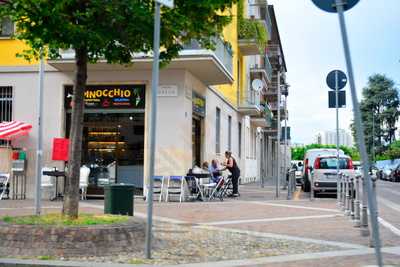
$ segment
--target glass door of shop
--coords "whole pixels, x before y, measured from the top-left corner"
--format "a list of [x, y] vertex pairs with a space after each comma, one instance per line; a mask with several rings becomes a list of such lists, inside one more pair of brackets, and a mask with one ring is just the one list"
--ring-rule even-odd
[[84, 121], [82, 145], [82, 164], [90, 168], [88, 195], [103, 195], [103, 185], [111, 183], [118, 183], [133, 184], [137, 187], [142, 188], [143, 184], [144, 144], [144, 113], [86, 113], [84, 116]]
[[201, 153], [202, 141], [201, 143], [202, 135], [201, 137], [202, 131], [202, 122], [201, 118], [193, 117], [192, 122], [192, 159], [193, 161], [192, 165], [201, 167]]

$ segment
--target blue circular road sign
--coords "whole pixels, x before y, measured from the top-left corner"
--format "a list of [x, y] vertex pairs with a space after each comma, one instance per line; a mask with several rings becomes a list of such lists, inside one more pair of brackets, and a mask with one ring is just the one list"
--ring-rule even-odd
[[[336, 0], [312, 0], [313, 3], [318, 7], [326, 12], [335, 13], [337, 12], [336, 4]], [[343, 4], [343, 10], [346, 11], [350, 9], [356, 5], [359, 1], [360, 0], [340, 0]]]
[[332, 70], [327, 76], [326, 81], [329, 88], [333, 90], [336, 90], [336, 78], [337, 80], [337, 89], [340, 90], [344, 88], [346, 86], [347, 82], [347, 78], [346, 74], [342, 71], [338, 70]]

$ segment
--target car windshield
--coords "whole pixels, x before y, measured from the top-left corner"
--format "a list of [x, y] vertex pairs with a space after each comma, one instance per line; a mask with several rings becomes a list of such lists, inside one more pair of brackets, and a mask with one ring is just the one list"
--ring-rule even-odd
[[[321, 158], [320, 161], [320, 169], [336, 169], [337, 167], [337, 158]], [[342, 169], [347, 169], [348, 165], [348, 159], [346, 158], [340, 158], [339, 161], [339, 168]]]

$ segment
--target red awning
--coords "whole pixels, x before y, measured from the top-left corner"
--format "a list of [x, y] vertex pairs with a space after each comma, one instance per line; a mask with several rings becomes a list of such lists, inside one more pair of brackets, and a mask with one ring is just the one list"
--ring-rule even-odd
[[32, 127], [32, 125], [18, 121], [12, 121], [10, 122], [4, 122], [0, 123], [0, 139], [5, 140], [11, 140], [24, 135], [27, 135]]

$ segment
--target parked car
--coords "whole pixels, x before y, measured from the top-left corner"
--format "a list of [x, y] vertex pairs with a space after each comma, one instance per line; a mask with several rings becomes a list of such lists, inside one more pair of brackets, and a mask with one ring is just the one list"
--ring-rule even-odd
[[[310, 185], [311, 187], [309, 176], [310, 178], [310, 168], [314, 167], [314, 162], [317, 157], [322, 156], [336, 156], [337, 152], [337, 150], [335, 149], [310, 149], [308, 150], [307, 150], [304, 156], [304, 160], [302, 173], [303, 177], [302, 184], [302, 190], [305, 192], [310, 192]], [[344, 155], [344, 152], [341, 150], [339, 150], [339, 155]]]
[[339, 165], [340, 172], [350, 176], [351, 177], [355, 177], [355, 172], [352, 161], [350, 157], [345, 155], [340, 155], [339, 162], [336, 156], [323, 155], [317, 157], [314, 163], [314, 167], [312, 170], [312, 177], [313, 183], [311, 185], [315, 196], [319, 193], [337, 193], [337, 165]]
[[302, 161], [295, 161], [297, 162], [292, 161], [292, 169], [296, 171], [295, 172], [296, 185], [302, 185], [303, 177], [303, 165]]

